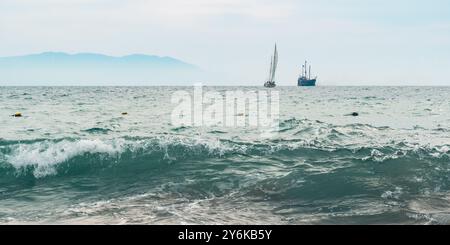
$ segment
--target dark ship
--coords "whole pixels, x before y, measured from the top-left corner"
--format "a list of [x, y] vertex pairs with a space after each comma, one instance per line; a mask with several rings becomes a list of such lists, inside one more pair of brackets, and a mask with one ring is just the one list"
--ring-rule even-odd
[[307, 63], [305, 60], [305, 64], [302, 67], [302, 73], [300, 77], [298, 79], [298, 86], [316, 86], [317, 77], [311, 78], [311, 67], [310, 65], [308, 70], [307, 67]]

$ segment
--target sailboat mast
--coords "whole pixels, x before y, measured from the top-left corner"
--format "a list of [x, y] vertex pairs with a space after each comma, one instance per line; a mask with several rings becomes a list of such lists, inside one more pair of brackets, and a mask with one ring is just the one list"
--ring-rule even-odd
[[309, 79], [311, 79], [311, 64], [309, 67]]
[[272, 73], [273, 61], [273, 57], [271, 57], [271, 62], [270, 66], [269, 75], [268, 81], [271, 82]]

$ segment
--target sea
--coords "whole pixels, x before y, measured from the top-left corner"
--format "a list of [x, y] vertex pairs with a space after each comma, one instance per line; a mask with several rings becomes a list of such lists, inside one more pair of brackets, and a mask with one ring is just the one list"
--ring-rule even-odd
[[[0, 224], [285, 224], [450, 224], [450, 87], [279, 87], [272, 90], [280, 93], [278, 126], [269, 137], [262, 137], [259, 129], [253, 127], [183, 126], [174, 125], [171, 118], [175, 105], [171, 97], [178, 91], [193, 92], [193, 87], [0, 87]], [[251, 91], [268, 90], [261, 87], [205, 87], [205, 91], [215, 91], [221, 94], [234, 90]], [[21, 117], [11, 116], [20, 111]]]

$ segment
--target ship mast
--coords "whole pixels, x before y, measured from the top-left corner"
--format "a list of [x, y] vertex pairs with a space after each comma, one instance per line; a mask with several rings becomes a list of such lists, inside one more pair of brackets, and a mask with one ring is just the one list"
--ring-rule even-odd
[[309, 78], [311, 81], [311, 64], [309, 67]]
[[305, 78], [309, 77], [308, 76], [307, 67], [307, 61], [305, 61]]

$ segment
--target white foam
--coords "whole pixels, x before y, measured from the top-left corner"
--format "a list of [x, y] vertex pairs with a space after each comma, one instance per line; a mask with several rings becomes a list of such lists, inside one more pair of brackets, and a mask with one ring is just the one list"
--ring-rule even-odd
[[67, 161], [75, 157], [88, 153], [102, 153], [110, 155], [115, 155], [119, 154], [124, 150], [124, 140], [118, 140], [107, 142], [95, 139], [93, 140], [79, 140], [75, 141], [65, 140], [57, 142], [50, 141], [46, 141], [29, 144], [19, 144], [14, 147], [9, 155], [6, 156], [7, 162], [11, 164], [18, 170], [28, 166], [33, 166], [35, 167], [33, 175], [38, 178], [56, 174], [56, 165]]

